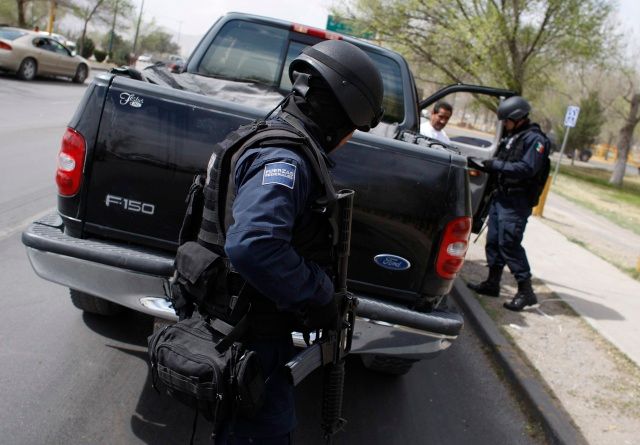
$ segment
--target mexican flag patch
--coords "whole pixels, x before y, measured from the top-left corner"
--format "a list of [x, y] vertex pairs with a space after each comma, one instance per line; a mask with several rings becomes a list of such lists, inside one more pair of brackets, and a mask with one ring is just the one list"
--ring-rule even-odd
[[535, 148], [538, 153], [543, 154], [545, 150], [544, 145], [540, 142], [538, 142]]

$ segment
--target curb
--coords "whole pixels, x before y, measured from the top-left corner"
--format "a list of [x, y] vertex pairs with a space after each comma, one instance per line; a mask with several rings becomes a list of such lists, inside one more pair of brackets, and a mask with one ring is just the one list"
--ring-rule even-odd
[[552, 399], [547, 390], [509, 342], [499, 330], [495, 323], [489, 316], [462, 279], [457, 279], [451, 294], [456, 302], [462, 309], [466, 318], [471, 322], [481, 338], [493, 351], [498, 363], [503, 369], [512, 386], [520, 395], [535, 419], [540, 422], [545, 434], [548, 443], [561, 445], [588, 445], [586, 439], [575, 425], [567, 412]]

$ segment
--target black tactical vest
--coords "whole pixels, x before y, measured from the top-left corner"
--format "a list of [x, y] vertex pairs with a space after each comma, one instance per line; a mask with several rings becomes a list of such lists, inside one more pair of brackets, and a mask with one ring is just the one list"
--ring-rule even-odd
[[[247, 149], [259, 147], [279, 147], [292, 149], [304, 156], [312, 167], [317, 193], [308, 209], [294, 225], [292, 240], [293, 247], [304, 258], [315, 262], [329, 272], [332, 262], [333, 240], [337, 239], [334, 206], [336, 195], [327, 167], [326, 155], [299, 122], [287, 116], [285, 121], [278, 119], [256, 122], [243, 126], [228, 135], [226, 139], [216, 145], [208, 165], [207, 177], [203, 189], [204, 200], [201, 219], [196, 242], [224, 258], [225, 231], [233, 224], [232, 210], [237, 191], [235, 181], [235, 166]], [[232, 283], [224, 296], [222, 291], [212, 297], [216, 299], [214, 307], [230, 306], [232, 310], [238, 293], [249, 299], [251, 306], [250, 319], [252, 328], [257, 335], [273, 335], [288, 331], [292, 323], [292, 314], [278, 311], [274, 303], [254, 289], [238, 275], [232, 273]]]
[[[541, 169], [533, 177], [527, 178], [519, 178], [511, 177], [501, 174], [498, 177], [499, 190], [503, 193], [508, 194], [518, 193], [527, 195], [530, 199], [532, 205], [537, 204], [537, 200], [542, 188], [543, 188], [549, 173], [549, 144], [545, 142], [545, 160]], [[527, 134], [534, 132], [546, 137], [537, 124], [528, 124], [530, 125], [511, 138], [504, 139], [496, 155], [497, 159], [509, 162], [516, 162], [522, 159], [525, 153], [524, 141]]]

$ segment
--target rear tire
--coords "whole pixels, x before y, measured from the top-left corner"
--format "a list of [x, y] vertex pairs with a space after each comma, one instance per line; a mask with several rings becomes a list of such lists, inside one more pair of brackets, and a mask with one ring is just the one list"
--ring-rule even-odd
[[37, 62], [32, 58], [27, 58], [22, 61], [18, 70], [17, 75], [20, 79], [24, 80], [29, 81], [34, 79], [37, 73]]
[[72, 79], [72, 82], [80, 84], [84, 83], [87, 77], [88, 73], [88, 69], [86, 65], [82, 64], [79, 64], [77, 68], [75, 75]]
[[112, 316], [120, 313], [123, 309], [123, 307], [102, 298], [97, 297], [74, 289], [70, 289], [70, 294], [73, 305], [77, 308], [89, 313], [106, 316]]
[[410, 371], [413, 365], [418, 360], [414, 360], [388, 356], [369, 354], [361, 355], [361, 359], [366, 369], [380, 373], [391, 375], [405, 375]]

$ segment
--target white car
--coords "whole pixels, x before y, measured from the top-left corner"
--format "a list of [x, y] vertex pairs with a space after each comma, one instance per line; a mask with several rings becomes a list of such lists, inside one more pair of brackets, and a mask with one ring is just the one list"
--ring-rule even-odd
[[24, 80], [32, 80], [38, 75], [64, 76], [69, 77], [76, 83], [84, 83], [90, 72], [89, 64], [87, 60], [79, 56], [51, 36], [32, 31], [17, 28], [5, 27], [0, 27], [0, 69], [16, 73], [18, 77]]

